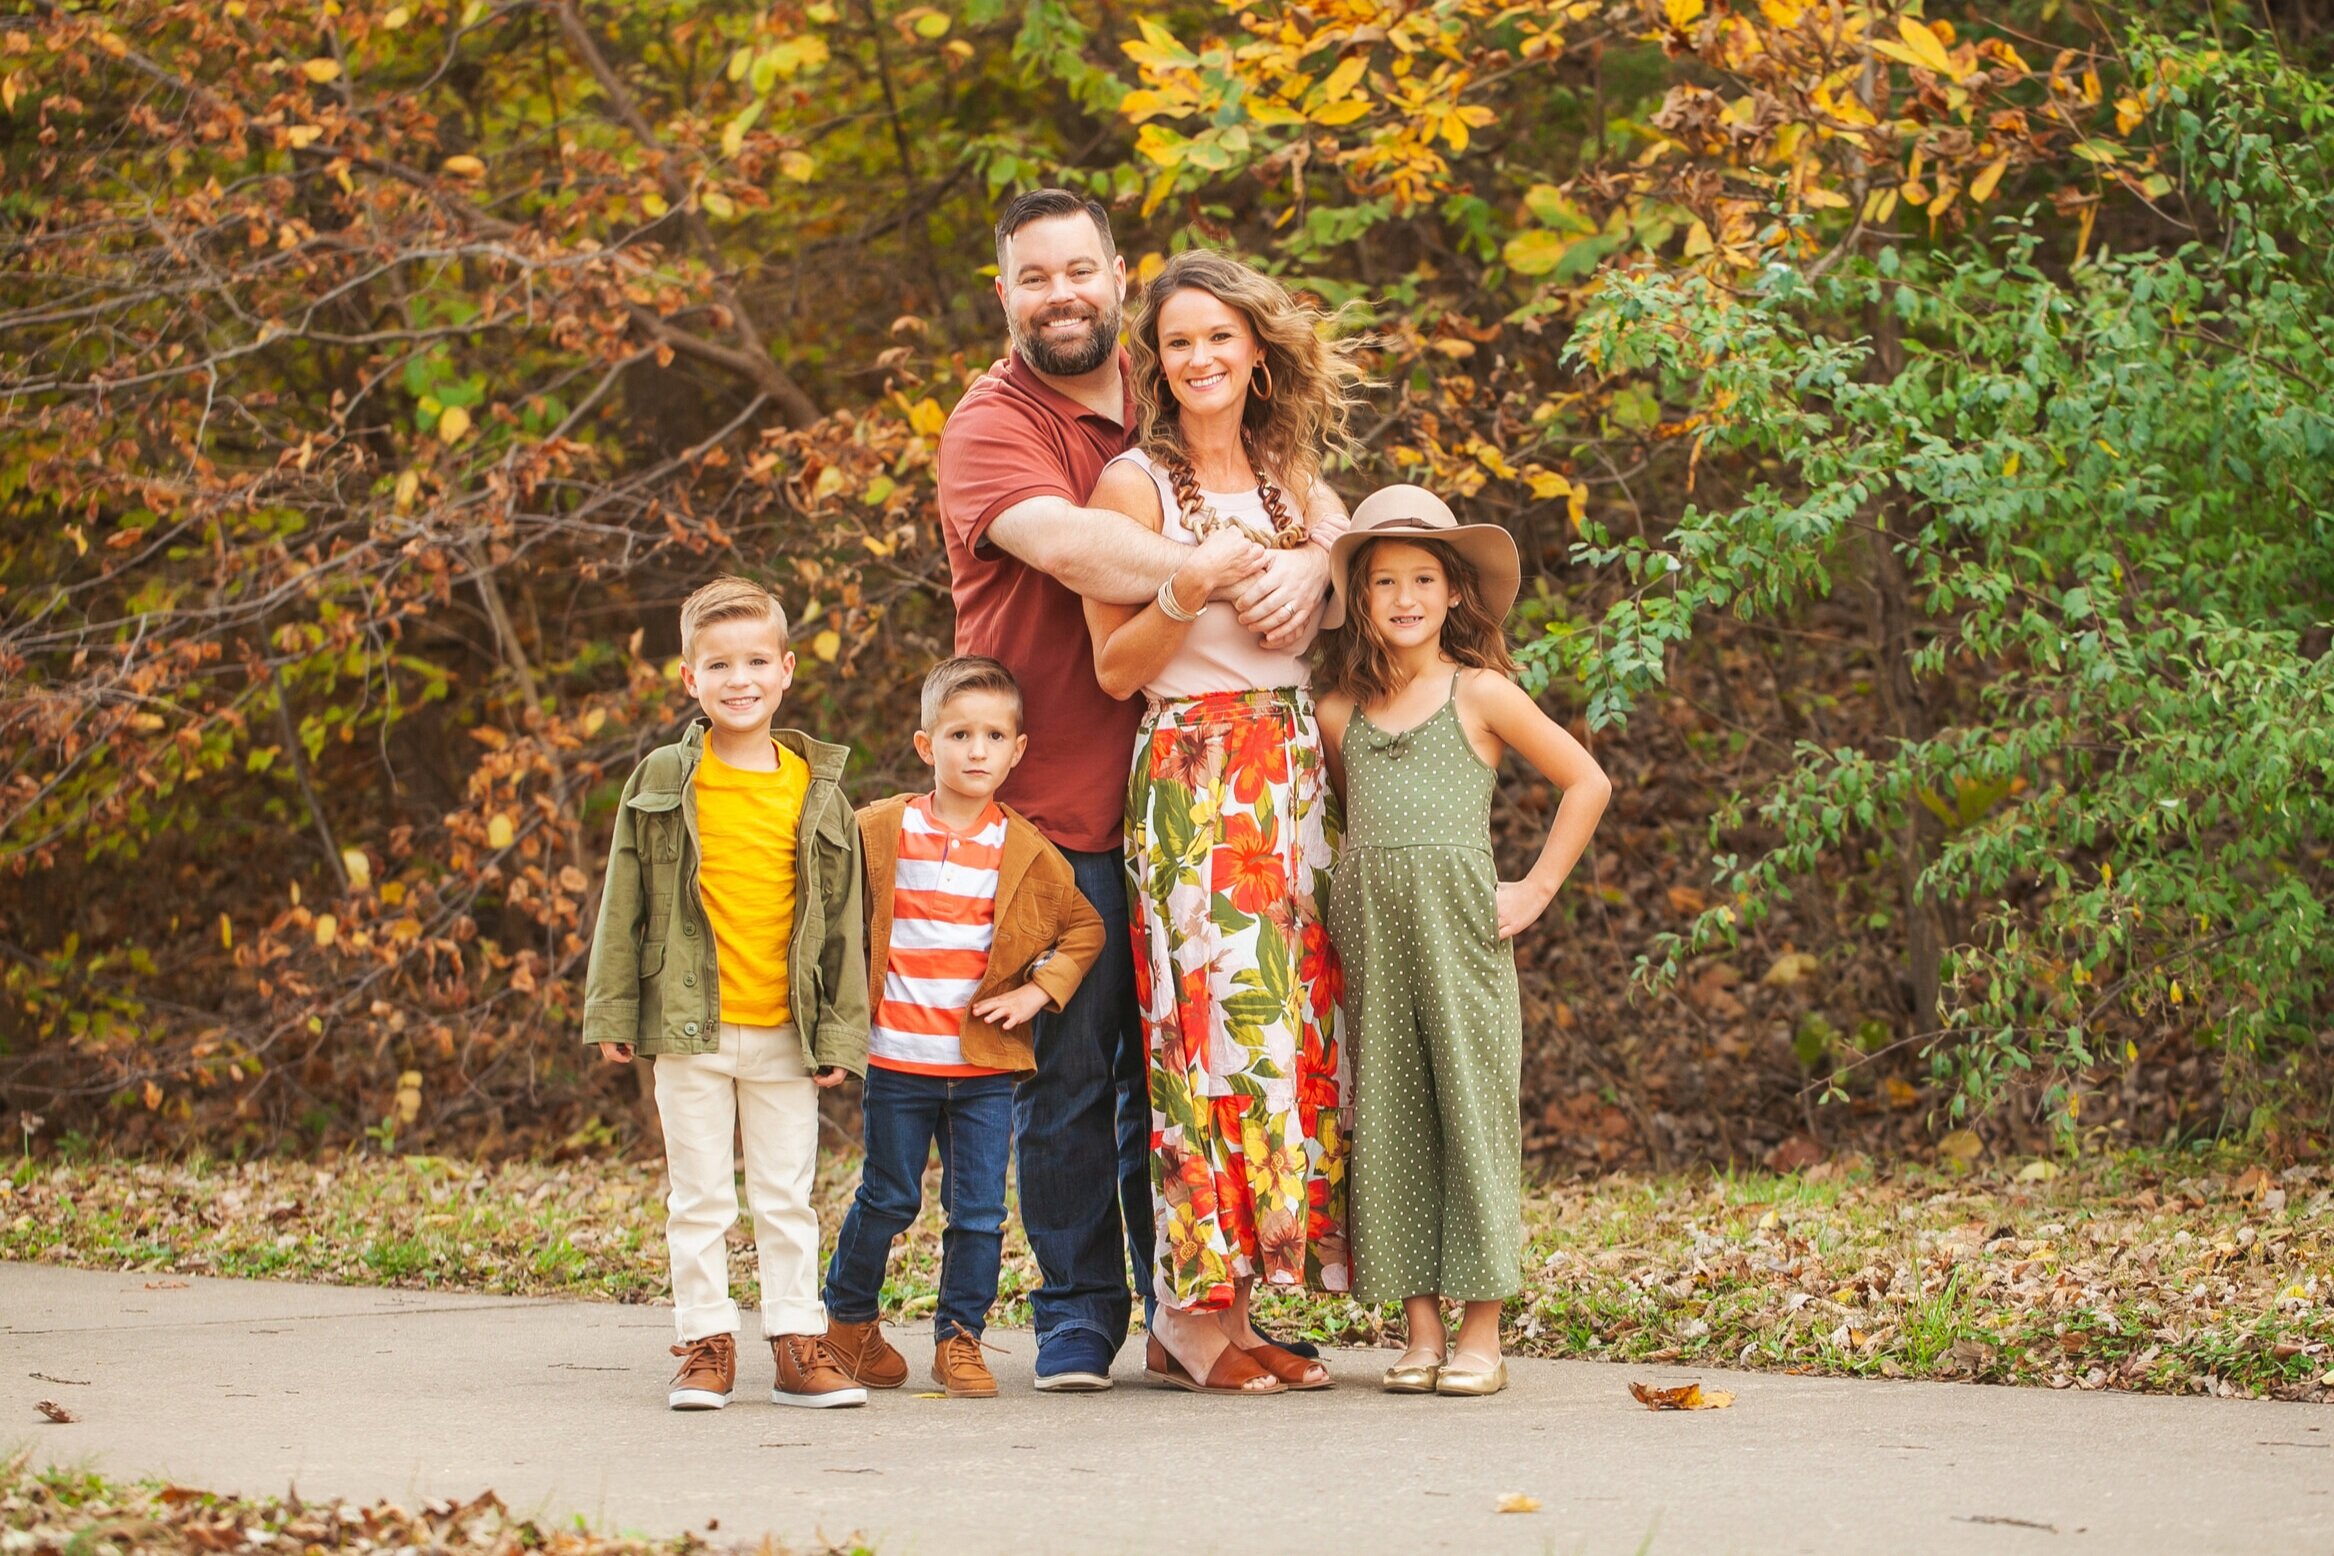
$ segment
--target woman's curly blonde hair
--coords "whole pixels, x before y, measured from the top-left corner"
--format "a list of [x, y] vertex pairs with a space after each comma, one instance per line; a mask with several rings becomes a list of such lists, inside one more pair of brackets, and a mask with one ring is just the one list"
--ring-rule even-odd
[[1272, 391], [1268, 398], [1257, 395], [1253, 383], [1243, 411], [1243, 432], [1259, 477], [1307, 497], [1328, 458], [1357, 454], [1350, 423], [1368, 382], [1358, 360], [1370, 342], [1358, 337], [1329, 338], [1339, 317], [1295, 295], [1277, 279], [1219, 251], [1195, 248], [1173, 256], [1144, 290], [1132, 330], [1131, 351], [1141, 447], [1168, 468], [1190, 468], [1177, 403], [1164, 374], [1159, 346], [1159, 316], [1168, 299], [1185, 290], [1203, 290], [1242, 315], [1261, 347]]

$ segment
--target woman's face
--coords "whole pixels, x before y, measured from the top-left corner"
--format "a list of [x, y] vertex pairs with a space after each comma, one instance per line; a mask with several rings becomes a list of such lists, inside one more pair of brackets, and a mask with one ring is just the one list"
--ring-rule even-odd
[[1206, 290], [1186, 288], [1166, 299], [1157, 318], [1161, 369], [1180, 408], [1193, 413], [1244, 409], [1251, 377], [1262, 358], [1261, 346], [1241, 312]]
[[1376, 542], [1363, 571], [1364, 607], [1379, 636], [1389, 647], [1399, 650], [1439, 642], [1452, 600], [1451, 586], [1441, 561], [1425, 548], [1400, 542]]

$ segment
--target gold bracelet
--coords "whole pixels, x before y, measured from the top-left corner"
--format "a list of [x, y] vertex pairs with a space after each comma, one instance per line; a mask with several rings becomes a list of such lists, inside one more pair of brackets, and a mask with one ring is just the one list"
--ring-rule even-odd
[[1156, 602], [1161, 612], [1174, 622], [1188, 624], [1195, 621], [1205, 612], [1207, 605], [1205, 601], [1195, 610], [1185, 610], [1174, 591], [1174, 575], [1170, 574], [1159, 587]]

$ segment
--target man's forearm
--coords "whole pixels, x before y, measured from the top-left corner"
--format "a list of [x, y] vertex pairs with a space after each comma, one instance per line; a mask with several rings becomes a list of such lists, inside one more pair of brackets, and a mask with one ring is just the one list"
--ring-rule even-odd
[[1052, 577], [1082, 597], [1120, 605], [1139, 605], [1152, 600], [1159, 586], [1189, 555], [1189, 547], [1169, 540], [1135, 520], [1110, 510], [1079, 507], [1054, 497], [1018, 504], [992, 521], [987, 534], [995, 545]]

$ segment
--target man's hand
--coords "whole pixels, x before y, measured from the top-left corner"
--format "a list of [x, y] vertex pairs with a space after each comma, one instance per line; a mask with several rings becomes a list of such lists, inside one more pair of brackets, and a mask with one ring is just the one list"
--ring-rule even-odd
[[633, 1044], [625, 1043], [601, 1043], [597, 1046], [604, 1061], [613, 1064], [626, 1064], [634, 1059], [636, 1050]]
[[815, 1086], [821, 1089], [831, 1089], [839, 1085], [847, 1078], [848, 1072], [836, 1066], [827, 1066], [819, 1069], [812, 1076]]
[[982, 1020], [990, 1021], [1007, 1031], [1013, 1030], [1046, 1008], [1048, 1003], [1045, 992], [1035, 984], [1026, 984], [1019, 988], [976, 1003], [971, 1012]]
[[1290, 550], [1272, 552], [1263, 570], [1243, 588], [1234, 601], [1242, 626], [1258, 634], [1263, 648], [1276, 651], [1292, 647], [1304, 637], [1329, 585], [1329, 559], [1325, 548], [1308, 543]]

